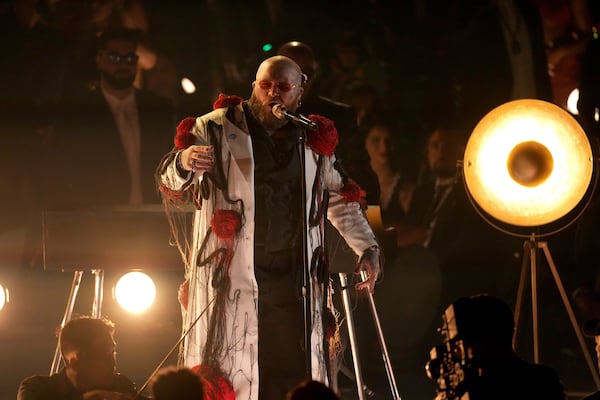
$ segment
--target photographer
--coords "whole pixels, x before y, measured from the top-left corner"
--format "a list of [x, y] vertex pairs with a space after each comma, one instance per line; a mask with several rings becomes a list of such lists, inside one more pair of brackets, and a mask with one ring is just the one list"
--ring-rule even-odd
[[431, 358], [427, 365], [427, 375], [437, 383], [439, 400], [456, 400], [466, 398], [470, 400], [498, 400], [502, 399], [523, 400], [528, 399], [565, 400], [566, 396], [558, 374], [548, 366], [530, 363], [522, 359], [515, 351], [512, 344], [515, 326], [513, 312], [503, 300], [489, 295], [477, 295], [470, 297], [460, 298], [446, 309], [443, 316], [444, 324], [441, 331], [444, 336], [444, 344], [432, 349]]

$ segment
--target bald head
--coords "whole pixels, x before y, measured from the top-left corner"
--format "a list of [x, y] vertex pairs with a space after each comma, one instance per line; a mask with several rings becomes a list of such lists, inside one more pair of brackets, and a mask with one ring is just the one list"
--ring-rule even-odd
[[284, 76], [288, 79], [291, 84], [302, 84], [302, 71], [298, 65], [291, 58], [280, 55], [276, 55], [265, 60], [261, 63], [256, 73], [256, 81], [262, 79], [265, 75], [269, 75], [271, 79], [279, 79]]

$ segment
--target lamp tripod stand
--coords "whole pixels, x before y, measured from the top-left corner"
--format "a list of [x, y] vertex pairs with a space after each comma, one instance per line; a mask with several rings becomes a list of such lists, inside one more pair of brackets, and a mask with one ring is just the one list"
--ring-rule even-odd
[[523, 302], [527, 271], [528, 266], [530, 273], [532, 317], [533, 351], [534, 362], [539, 364], [539, 347], [538, 314], [537, 279], [538, 263], [538, 254], [541, 249], [550, 270], [575, 333], [589, 369], [597, 387], [600, 387], [600, 378], [589, 351], [574, 312], [567, 295], [546, 241], [539, 241], [535, 234], [532, 234], [524, 243], [524, 252], [523, 256], [515, 309], [515, 319], [516, 323], [515, 334], [513, 338], [513, 345], [515, 345]]

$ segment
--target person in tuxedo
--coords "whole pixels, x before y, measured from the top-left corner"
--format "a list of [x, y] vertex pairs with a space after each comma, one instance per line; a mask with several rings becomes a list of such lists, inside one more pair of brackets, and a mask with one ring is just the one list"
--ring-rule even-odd
[[143, 204], [159, 204], [160, 200], [154, 180], [155, 165], [172, 146], [172, 136], [164, 133], [175, 130], [175, 114], [173, 104], [157, 95], [136, 88], [134, 84], [139, 58], [137, 52], [139, 32], [123, 29], [103, 32], [98, 38], [95, 60], [98, 71], [98, 82], [82, 95], [66, 98], [62, 104], [56, 117], [55, 131], [56, 137], [49, 155], [50, 165], [46, 189], [50, 196], [46, 205], [50, 207], [82, 207], [139, 206]]

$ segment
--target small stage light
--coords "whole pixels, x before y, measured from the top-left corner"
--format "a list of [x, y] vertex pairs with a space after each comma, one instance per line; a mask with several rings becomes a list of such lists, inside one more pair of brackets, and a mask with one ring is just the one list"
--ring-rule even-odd
[[125, 273], [119, 280], [114, 289], [114, 296], [119, 305], [129, 312], [136, 313], [140, 313], [146, 311], [154, 302], [156, 295], [156, 288], [154, 282], [149, 276], [142, 272], [136, 271]]
[[186, 94], [192, 94], [196, 92], [196, 87], [192, 80], [186, 77], [185, 77], [181, 79], [181, 86], [183, 90]]

